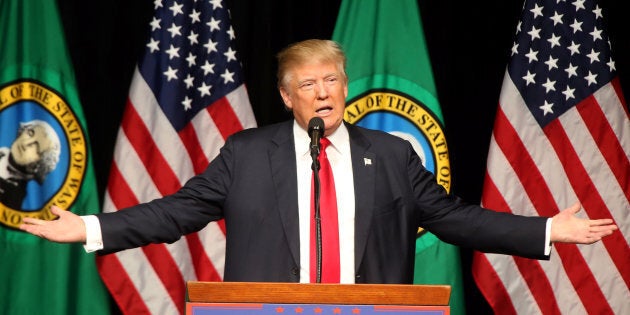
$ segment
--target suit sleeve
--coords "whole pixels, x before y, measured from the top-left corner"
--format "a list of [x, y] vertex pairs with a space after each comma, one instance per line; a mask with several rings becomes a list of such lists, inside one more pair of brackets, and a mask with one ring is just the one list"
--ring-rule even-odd
[[180, 239], [183, 235], [201, 230], [210, 222], [223, 218], [223, 208], [231, 178], [232, 143], [229, 138], [220, 153], [210, 164], [204, 172], [191, 178], [183, 187], [173, 194], [148, 202], [122, 209], [112, 213], [102, 213], [97, 215], [101, 225], [104, 249], [99, 254], [103, 254], [146, 245], [152, 243], [171, 243]]
[[491, 210], [463, 202], [460, 198], [448, 193], [442, 186], [438, 185], [433, 174], [421, 166], [421, 161], [410, 146], [407, 170], [414, 194], [416, 210], [418, 214], [418, 225], [433, 233], [442, 240], [452, 244], [485, 252], [514, 255], [537, 259], [550, 259], [544, 254], [547, 218], [539, 217], [528, 217], [507, 213], [508, 209], [501, 209]]

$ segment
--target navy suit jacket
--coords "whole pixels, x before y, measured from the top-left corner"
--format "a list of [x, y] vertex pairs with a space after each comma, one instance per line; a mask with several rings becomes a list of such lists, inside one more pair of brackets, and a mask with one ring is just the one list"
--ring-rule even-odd
[[[171, 196], [109, 214], [99, 214], [105, 247], [102, 254], [147, 244], [177, 241], [182, 235], [200, 230], [212, 221], [224, 218], [226, 226], [226, 253], [224, 281], [299, 282], [300, 261], [296, 161], [292, 128], [293, 120], [282, 123], [242, 131], [228, 138], [220, 153], [203, 173], [190, 179], [182, 189]], [[349, 134], [355, 187], [355, 279], [357, 283], [412, 283], [417, 229], [423, 227], [449, 243], [488, 252], [511, 254], [538, 259], [549, 259], [544, 254], [544, 246], [546, 218], [519, 216], [487, 210], [475, 205], [466, 204], [456, 197], [448, 194], [436, 181], [434, 176], [422, 166], [420, 159], [408, 142], [386, 133], [347, 124]], [[364, 158], [371, 159], [371, 164], [364, 163]]]

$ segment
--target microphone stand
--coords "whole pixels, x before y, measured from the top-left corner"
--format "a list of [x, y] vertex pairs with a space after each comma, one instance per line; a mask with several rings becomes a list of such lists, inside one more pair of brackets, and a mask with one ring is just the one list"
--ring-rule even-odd
[[318, 142], [316, 145], [311, 146], [311, 156], [313, 161], [311, 167], [313, 171], [314, 188], [314, 216], [316, 228], [316, 283], [321, 283], [322, 265], [322, 236], [321, 227], [320, 204], [320, 182], [319, 173], [320, 165], [318, 160], [319, 150], [320, 150]]

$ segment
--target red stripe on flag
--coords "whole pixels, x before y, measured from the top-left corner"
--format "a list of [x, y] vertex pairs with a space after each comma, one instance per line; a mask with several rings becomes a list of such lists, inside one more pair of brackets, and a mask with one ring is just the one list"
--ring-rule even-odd
[[[550, 217], [558, 213], [555, 201], [543, 177], [517, 133], [510, 124], [504, 113], [500, 107], [497, 114], [494, 136], [498, 145], [503, 151], [522, 184], [529, 198], [540, 215]], [[570, 244], [556, 244], [556, 249], [569, 278], [576, 289], [577, 293], [588, 312], [599, 313], [604, 311], [612, 312], [588, 265], [579, 251], [576, 245]], [[545, 128], [558, 123], [558, 119], [550, 124]], [[548, 132], [547, 137], [552, 136]]]
[[206, 157], [203, 151], [202, 146], [192, 124], [190, 123], [177, 133], [187, 151], [188, 155], [191, 159], [193, 163], [194, 173], [199, 174], [205, 170], [209, 163], [208, 157]]
[[487, 171], [486, 171], [485, 175], [481, 201], [483, 206], [490, 209], [501, 212], [512, 213], [509, 206], [505, 200]]
[[238, 117], [235, 113], [226, 97], [222, 97], [210, 106], [206, 107], [207, 112], [208, 112], [218, 129], [224, 139], [227, 139], [228, 136], [243, 129], [243, 128]]
[[171, 194], [178, 190], [181, 186], [179, 179], [172, 170], [160, 151], [144, 122], [138, 114], [130, 100], [128, 100], [126, 108], [121, 126], [128, 138], [130, 143], [134, 148], [138, 156], [146, 168], [157, 188], [163, 196]]
[[225, 220], [223, 219], [220, 220], [215, 222], [219, 225], [219, 226], [223, 233], [226, 234]]
[[559, 212], [558, 208], [555, 205], [555, 201], [544, 179], [537, 166], [531, 157], [528, 150], [521, 140], [517, 132], [511, 124], [500, 106], [497, 111], [495, 126], [493, 134], [498, 145], [513, 169], [539, 215], [551, 217]]
[[516, 310], [508, 293], [503, 283], [490, 263], [485, 255], [479, 252], [473, 252], [473, 262], [472, 266], [473, 270], [473, 276], [480, 290], [488, 302], [496, 313], [506, 315], [517, 314]]
[[181, 314], [183, 314], [185, 309], [185, 295], [186, 289], [185, 284], [186, 282], [172, 256], [169, 252], [164, 244], [151, 244], [141, 248], [147, 257], [156, 273], [160, 279], [163, 285], [167, 290], [173, 303], [174, 303]]
[[[530, 291], [543, 313], [547, 314], [561, 314], [560, 310], [556, 300], [548, 297], [554, 296], [553, 289], [544, 271], [541, 267], [539, 262], [534, 260], [517, 257], [512, 257], [520, 273], [530, 289]], [[498, 189], [490, 177], [487, 172], [484, 184], [482, 202], [484, 206], [493, 209], [497, 209], [506, 212], [511, 212], [510, 208]]]
[[[142, 250], [170, 296], [173, 302], [182, 314], [184, 309], [184, 303], [183, 298], [185, 290], [185, 281], [178, 267], [169, 252], [163, 244], [152, 244], [141, 248]], [[110, 187], [110, 197], [112, 202], [116, 209], [121, 209], [138, 204], [138, 200], [134, 196], [133, 192], [129, 187], [117, 168], [114, 162], [110, 174], [110, 183], [114, 182], [119, 183], [114, 187]]]
[[[226, 97], [222, 97], [210, 106], [206, 107], [206, 110], [218, 129], [224, 140], [234, 133], [240, 131], [244, 128], [241, 123]], [[226, 233], [224, 218], [216, 222], [223, 233]]]
[[[502, 314], [517, 314], [516, 310], [512, 302], [510, 295], [503, 282], [486, 256], [480, 252], [475, 251], [473, 254], [473, 276], [479, 285], [480, 290], [495, 312]], [[509, 213], [511, 212], [508, 205], [486, 170], [481, 201], [484, 207], [491, 208], [496, 211]]]
[[151, 314], [141, 295], [136, 289], [135, 285], [118, 259], [113, 253], [108, 255], [100, 256], [96, 256], [96, 262], [99, 273], [103, 281], [108, 288], [112, 296], [121, 309], [126, 311], [129, 314], [136, 314], [140, 315], [145, 314]]
[[214, 265], [209, 258], [206, 253], [204, 249], [198, 234], [194, 233], [186, 236], [187, 241], [192, 260], [198, 281], [222, 281], [221, 277], [214, 267]]
[[630, 189], [628, 189], [630, 181], [630, 161], [626, 156], [624, 151], [614, 131], [605, 116], [595, 97], [591, 96], [576, 106], [578, 112], [584, 121], [595, 142], [598, 146], [602, 155], [603, 155], [622, 189], [625, 193], [626, 198], [630, 201]]
[[520, 272], [528, 286], [538, 306], [544, 314], [561, 314], [559, 306], [555, 298], [549, 298], [554, 296], [554, 291], [548, 278], [545, 272], [542, 268], [539, 261], [515, 256], [511, 257], [515, 262]]
[[[192, 124], [189, 124], [179, 132], [179, 136], [187, 150], [189, 155], [193, 161], [195, 173], [196, 174], [203, 172], [208, 165], [209, 161], [202, 149], [202, 145]], [[225, 223], [223, 219], [216, 222], [225, 236], [226, 231], [225, 227]], [[223, 125], [215, 120], [215, 125], [221, 130], [226, 129]], [[227, 120], [231, 119], [227, 116], [223, 117], [210, 117], [214, 119]], [[227, 137], [222, 131], [220, 131], [224, 139]], [[234, 113], [230, 105], [228, 106], [231, 113]], [[214, 278], [214, 275], [207, 275], [211, 278]], [[233, 126], [235, 124], [228, 124], [229, 126]], [[212, 273], [216, 273], [214, 268]], [[239, 121], [237, 125], [241, 125]], [[234, 132], [239, 131], [240, 130], [232, 131]], [[238, 118], [235, 115], [234, 118]]]
[[[131, 194], [131, 189], [126, 181], [125, 181], [120, 172], [115, 161], [111, 165], [109, 176], [108, 185], [108, 190], [111, 198], [114, 204], [121, 205], [125, 207], [131, 206], [136, 204], [139, 202], [132, 192]], [[121, 209], [121, 207], [116, 207], [117, 210]]]
[[[145, 303], [140, 293], [136, 290], [135, 285], [114, 253], [103, 256], [97, 256], [97, 266], [100, 275], [115, 300], [121, 309], [133, 314], [151, 314]], [[111, 198], [117, 198], [119, 203], [124, 204], [133, 204], [137, 203], [137, 199], [130, 193], [126, 195], [125, 191], [130, 191], [129, 187], [121, 175], [115, 161], [110, 168], [108, 184], [108, 190]]]
[[[584, 208], [591, 217], [602, 218], [612, 218], [605, 203], [597, 189], [589, 176], [573, 146], [571, 146], [565, 131], [557, 119], [544, 128], [544, 131], [558, 155], [570, 181], [571, 185], [576, 193]], [[630, 257], [630, 250], [621, 232], [615, 231], [612, 235], [605, 237], [602, 241], [615, 265], [620, 272], [627, 286], [630, 286], [630, 265], [628, 265], [628, 257]]]
[[[191, 257], [197, 280], [202, 281], [221, 281], [221, 278], [207, 254], [197, 232], [186, 236]], [[178, 133], [181, 140], [192, 160], [195, 174], [203, 172], [209, 163], [208, 159], [203, 151], [202, 146], [193, 125], [189, 123]], [[225, 231], [222, 233], [225, 235]]]

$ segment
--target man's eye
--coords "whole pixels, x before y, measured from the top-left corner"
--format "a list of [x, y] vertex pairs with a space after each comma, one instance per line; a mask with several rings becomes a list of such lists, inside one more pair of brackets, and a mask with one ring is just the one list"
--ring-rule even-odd
[[312, 88], [314, 84], [313, 82], [306, 82], [302, 84], [298, 87], [301, 89], [312, 89]]

